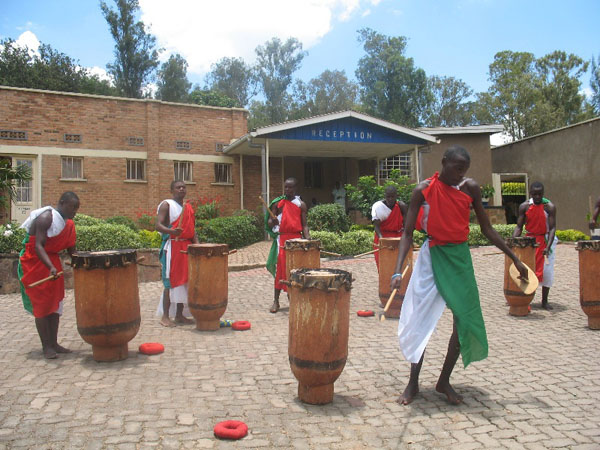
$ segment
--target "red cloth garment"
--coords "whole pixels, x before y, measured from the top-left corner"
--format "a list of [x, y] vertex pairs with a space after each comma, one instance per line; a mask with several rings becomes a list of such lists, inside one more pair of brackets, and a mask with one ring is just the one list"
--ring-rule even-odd
[[427, 232], [430, 242], [430, 247], [452, 243], [458, 244], [468, 240], [470, 207], [473, 199], [467, 194], [454, 187], [448, 185], [439, 180], [439, 174], [437, 171], [433, 177], [429, 178], [430, 184], [423, 190], [423, 194], [427, 203], [429, 204], [429, 211], [427, 221]]
[[[385, 220], [381, 221], [379, 226], [381, 233], [384, 238], [393, 237], [401, 237], [403, 230], [403, 215], [398, 203], [396, 202], [389, 216]], [[373, 248], [374, 250], [378, 249], [379, 237], [377, 233], [374, 233], [374, 237]], [[378, 270], [379, 268], [379, 252], [375, 252], [375, 260]]]
[[[61, 276], [55, 280], [51, 280], [32, 288], [26, 286], [49, 276], [49, 270], [44, 263], [40, 260], [35, 251], [35, 244], [36, 240], [34, 235], [30, 235], [23, 253], [20, 257], [20, 262], [23, 272], [21, 282], [32, 306], [34, 317], [39, 318], [45, 317], [57, 311], [60, 302], [64, 297], [64, 277]], [[76, 240], [76, 234], [74, 222], [68, 218], [62, 231], [56, 236], [47, 238], [44, 248], [52, 263], [58, 271], [62, 271], [62, 267], [58, 253], [63, 250], [75, 246]]]
[[538, 205], [531, 203], [525, 214], [526, 223], [525, 221], [526, 236], [533, 237], [535, 238], [538, 245], [535, 250], [535, 272], [539, 282], [543, 282], [544, 262], [544, 255], [543, 253], [547, 246], [545, 236], [547, 232], [547, 218], [543, 203]]
[[300, 207], [284, 198], [277, 205], [278, 209], [282, 209], [281, 218], [279, 229], [279, 252], [277, 260], [277, 265], [275, 279], [275, 289], [282, 289], [287, 292], [287, 286], [279, 281], [286, 279], [286, 259], [284, 247], [285, 243], [288, 239], [302, 238], [302, 211]]
[[185, 203], [184, 206], [183, 214], [172, 224], [173, 228], [182, 228], [182, 234], [176, 237], [171, 237], [171, 257], [169, 279], [171, 288], [175, 288], [188, 282], [188, 257], [187, 253], [182, 253], [181, 250], [187, 250], [187, 248], [192, 242], [195, 232], [195, 217], [193, 208], [189, 203]]

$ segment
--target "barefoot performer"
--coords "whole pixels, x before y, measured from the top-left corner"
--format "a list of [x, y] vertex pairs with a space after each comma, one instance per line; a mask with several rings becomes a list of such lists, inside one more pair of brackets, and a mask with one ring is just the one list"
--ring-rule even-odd
[[162, 267], [161, 272], [164, 288], [158, 307], [157, 315], [161, 316], [160, 323], [164, 326], [171, 327], [176, 325], [170, 320], [169, 316], [175, 316], [175, 322], [182, 324], [194, 324], [193, 320], [186, 317], [189, 313], [187, 295], [188, 271], [188, 260], [187, 253], [183, 253], [191, 243], [197, 244], [198, 240], [195, 230], [195, 219], [193, 207], [188, 203], [183, 203], [186, 192], [186, 184], [180, 180], [176, 180], [171, 183], [170, 188], [173, 198], [162, 201], [158, 207], [156, 226], [156, 230], [162, 234], [162, 243], [159, 256]]
[[476, 181], [465, 176], [470, 164], [470, 157], [467, 151], [459, 146], [451, 146], [443, 155], [441, 172], [420, 183], [413, 192], [408, 211], [405, 229], [399, 248], [399, 254], [391, 284], [392, 289], [400, 287], [401, 277], [400, 269], [413, 244], [413, 233], [419, 212], [423, 205], [423, 228], [429, 237], [421, 247], [406, 293], [400, 316], [398, 332], [400, 348], [404, 356], [411, 364], [409, 383], [397, 402], [408, 405], [419, 391], [418, 380], [427, 343], [446, 306], [453, 312], [453, 330], [449, 343], [446, 358], [435, 389], [445, 395], [451, 404], [459, 404], [463, 399], [450, 385], [449, 379], [460, 352], [465, 367], [472, 362], [486, 358], [488, 353], [487, 338], [468, 243], [470, 205], [474, 209], [484, 235], [513, 260], [522, 277], [527, 278], [527, 269], [492, 227], [482, 205], [480, 188]]
[[[395, 186], [390, 185], [385, 188], [385, 196], [384, 200], [373, 203], [371, 215], [374, 228], [374, 239], [373, 246], [374, 250], [378, 250], [378, 245], [380, 238], [401, 237], [403, 229], [404, 221], [407, 211], [407, 205], [403, 202], [397, 199], [397, 190]], [[379, 271], [379, 252], [375, 252], [375, 261]]]
[[517, 237], [521, 235], [524, 225], [528, 236], [535, 237], [537, 245], [535, 255], [535, 273], [542, 287], [542, 307], [547, 310], [553, 309], [548, 303], [548, 295], [554, 279], [555, 250], [558, 240], [555, 235], [556, 229], [556, 208], [554, 204], [544, 197], [544, 185], [540, 182], [532, 182], [529, 191], [531, 198], [519, 205], [519, 215], [513, 237]]
[[[62, 267], [58, 253], [66, 248], [70, 255], [75, 250], [76, 234], [73, 219], [79, 207], [79, 197], [74, 193], [69, 191], [62, 194], [60, 198], [56, 209], [48, 206], [32, 211], [21, 227], [25, 229], [28, 234], [24, 241], [25, 247], [20, 256], [18, 266], [18, 272], [24, 308], [35, 317], [35, 323], [42, 344], [43, 354], [46, 359], [55, 359], [58, 353], [70, 353], [69, 349], [63, 347], [57, 343], [57, 339], [59, 324], [59, 318], [62, 313], [64, 293], [64, 277], [60, 276], [62, 272]], [[28, 287], [49, 275], [54, 278], [34, 287]]]
[[275, 314], [280, 308], [279, 299], [281, 290], [287, 291], [287, 286], [279, 281], [286, 278], [286, 269], [285, 242], [289, 239], [301, 238], [310, 239], [307, 221], [307, 206], [296, 193], [297, 185], [297, 178], [287, 178], [284, 183], [284, 196], [279, 197], [270, 202], [269, 209], [275, 218], [270, 215], [265, 216], [268, 231], [271, 236], [276, 236], [267, 263], [267, 269], [275, 276], [274, 299], [270, 312]]

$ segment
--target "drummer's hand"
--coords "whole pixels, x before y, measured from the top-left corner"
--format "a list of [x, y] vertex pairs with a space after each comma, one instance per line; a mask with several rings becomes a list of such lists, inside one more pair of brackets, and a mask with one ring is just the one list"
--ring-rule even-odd
[[58, 278], [57, 273], [58, 272], [56, 268], [57, 267], [52, 266], [52, 268], [50, 270], [50, 274], [54, 279]]
[[175, 236], [179, 236], [181, 235], [183, 230], [180, 228], [175, 228], [171, 230], [171, 235]]
[[391, 280], [390, 287], [392, 290], [395, 289], [399, 289], [401, 285], [402, 277], [403, 276], [397, 276]]
[[516, 267], [520, 274], [519, 278], [524, 280], [528, 280], [528, 270], [526, 266], [519, 260], [519, 261], [515, 263], [515, 267]]
[[279, 224], [279, 220], [276, 218], [269, 218], [268, 223], [271, 228]]

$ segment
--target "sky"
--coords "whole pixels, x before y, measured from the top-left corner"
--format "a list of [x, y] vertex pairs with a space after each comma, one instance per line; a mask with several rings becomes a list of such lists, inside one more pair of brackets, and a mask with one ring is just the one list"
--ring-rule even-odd
[[[209, 67], [223, 57], [241, 57], [248, 63], [254, 63], [255, 48], [275, 36], [283, 40], [292, 37], [299, 38], [308, 54], [296, 76], [306, 82], [327, 70], [344, 70], [350, 79], [354, 79], [358, 60], [365, 54], [357, 39], [357, 30], [368, 28], [389, 36], [404, 36], [408, 38], [406, 56], [413, 58], [415, 66], [424, 69], [427, 75], [452, 76], [463, 80], [477, 93], [489, 88], [488, 69], [497, 52], [505, 50], [532, 52], [537, 58], [558, 49], [578, 55], [585, 60], [600, 59], [600, 1], [596, 0], [342, 0], [139, 0], [141, 18], [164, 50], [160, 59], [165, 60], [173, 53], [180, 53], [189, 62], [188, 79], [202, 87]], [[33, 47], [42, 42], [78, 61], [82, 65], [102, 73], [114, 58], [114, 43], [97, 0], [0, 0], [0, 39], [11, 38]], [[589, 71], [582, 79], [582, 90], [589, 91]], [[109, 6], [114, 7], [114, 0], [106, 0]]]

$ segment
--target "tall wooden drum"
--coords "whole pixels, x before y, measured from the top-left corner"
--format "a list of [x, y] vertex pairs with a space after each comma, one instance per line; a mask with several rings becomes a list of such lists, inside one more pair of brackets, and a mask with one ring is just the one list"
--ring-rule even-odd
[[591, 330], [600, 330], [600, 240], [589, 240], [587, 241], [578, 241], [576, 249], [579, 253], [580, 302], [581, 307], [583, 311], [588, 317], [588, 325]]
[[191, 313], [196, 321], [196, 329], [204, 331], [214, 331], [220, 329], [220, 320], [226, 309], [228, 301], [228, 244], [217, 244], [203, 243], [203, 244], [190, 244], [187, 249], [189, 274], [188, 287], [188, 305]]
[[93, 359], [100, 362], [118, 361], [128, 358], [128, 342], [136, 336], [140, 326], [140, 310], [138, 286], [137, 255], [135, 250], [112, 250], [96, 252], [75, 252], [72, 257], [77, 328], [84, 341], [92, 345]]
[[[385, 306], [391, 294], [390, 283], [396, 265], [399, 252], [399, 248], [401, 237], [393, 237], [391, 238], [381, 238], [379, 242], [379, 297], [381, 305]], [[410, 266], [406, 274], [402, 279], [401, 284], [388, 310], [384, 315], [388, 318], [399, 318], [403, 301], [412, 272], [413, 250], [409, 251], [400, 271], [401, 273], [408, 264]]]
[[290, 271], [294, 269], [307, 268], [320, 268], [320, 240], [296, 239], [290, 239], [285, 242], [284, 246], [286, 258], [286, 279], [288, 279], [289, 281]]
[[298, 395], [301, 401], [311, 404], [325, 404], [333, 401], [334, 383], [341, 373], [345, 365], [348, 352], [350, 292], [352, 278], [349, 272], [333, 269], [298, 269], [291, 272], [289, 289], [290, 297], [288, 352], [292, 372], [299, 382]]
[[[515, 316], [526, 316], [529, 312], [529, 305], [535, 296], [535, 292], [528, 295], [524, 294], [514, 282], [510, 276], [509, 269], [513, 261], [505, 254], [504, 283], [504, 294], [509, 306], [509, 314]], [[506, 243], [512, 250], [520, 260], [535, 272], [535, 248], [537, 245], [534, 237], [512, 237], [506, 239]]]

